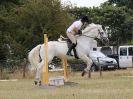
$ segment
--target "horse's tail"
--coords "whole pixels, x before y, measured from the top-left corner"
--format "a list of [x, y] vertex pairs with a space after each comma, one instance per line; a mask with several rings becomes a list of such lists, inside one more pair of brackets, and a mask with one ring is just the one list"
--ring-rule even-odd
[[29, 52], [28, 58], [31, 65], [30, 71], [31, 70], [32, 71], [36, 69], [40, 59], [39, 53], [40, 51], [41, 45], [42, 44], [38, 45]]

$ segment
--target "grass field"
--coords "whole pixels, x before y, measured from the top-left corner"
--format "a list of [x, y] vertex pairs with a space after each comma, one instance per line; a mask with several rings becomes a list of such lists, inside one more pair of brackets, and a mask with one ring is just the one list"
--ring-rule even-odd
[[[0, 99], [133, 99], [133, 69], [129, 69], [127, 70], [123, 70], [109, 71], [103, 72], [103, 76], [100, 78], [99, 76], [99, 72], [92, 73], [92, 78], [90, 79], [86, 77], [81, 77], [79, 72], [77, 73], [70, 73], [69, 76], [69, 80], [79, 84], [73, 85], [67, 85], [54, 88], [45, 89], [34, 85], [33, 81], [35, 80], [33, 79], [19, 79], [18, 81], [12, 82], [0, 82]], [[56, 75], [64, 75], [61, 73], [56, 73]], [[49, 75], [52, 76], [55, 74], [53, 73]]]

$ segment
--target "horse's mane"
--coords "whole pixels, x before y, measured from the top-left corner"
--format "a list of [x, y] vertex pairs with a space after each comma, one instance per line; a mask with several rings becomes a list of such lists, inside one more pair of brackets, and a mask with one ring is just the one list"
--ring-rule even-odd
[[90, 23], [92, 24], [88, 24], [84, 30], [82, 30], [82, 32], [83, 34], [87, 32], [89, 32], [97, 27], [99, 24]]

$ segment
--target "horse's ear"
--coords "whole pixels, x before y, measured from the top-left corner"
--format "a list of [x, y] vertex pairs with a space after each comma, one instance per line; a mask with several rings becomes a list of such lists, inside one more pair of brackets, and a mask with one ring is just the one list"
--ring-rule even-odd
[[105, 26], [102, 25], [102, 29], [105, 30]]

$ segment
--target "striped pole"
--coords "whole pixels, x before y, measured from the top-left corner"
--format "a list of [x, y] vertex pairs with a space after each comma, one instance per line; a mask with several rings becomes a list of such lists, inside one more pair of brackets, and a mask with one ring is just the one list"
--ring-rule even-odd
[[44, 57], [45, 55], [44, 62], [43, 73], [42, 78], [43, 76], [42, 80], [45, 85], [48, 85], [49, 84], [48, 73], [48, 39], [47, 34], [44, 34], [44, 48], [45, 52], [44, 50], [45, 54]]

